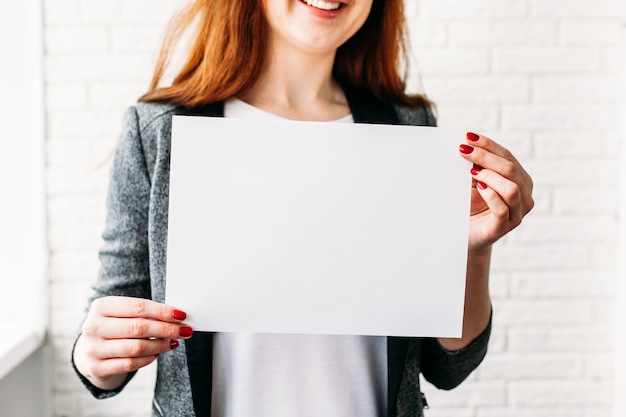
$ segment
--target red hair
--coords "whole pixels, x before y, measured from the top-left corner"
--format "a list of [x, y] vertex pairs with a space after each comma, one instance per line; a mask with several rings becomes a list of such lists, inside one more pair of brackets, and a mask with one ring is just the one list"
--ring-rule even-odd
[[[171, 20], [158, 59], [149, 91], [139, 99], [144, 102], [163, 102], [186, 107], [193, 107], [241, 95], [251, 88], [258, 79], [266, 52], [268, 25], [259, 0], [194, 0]], [[396, 103], [410, 105], [431, 105], [423, 95], [410, 95], [405, 92], [406, 83], [407, 39], [403, 0], [374, 0], [371, 11], [365, 23], [356, 34], [338, 49], [333, 70], [334, 76], [341, 85], [371, 92], [377, 97]], [[170, 86], [160, 86], [174, 50], [181, 38], [195, 23], [196, 27], [192, 43], [184, 64]]]

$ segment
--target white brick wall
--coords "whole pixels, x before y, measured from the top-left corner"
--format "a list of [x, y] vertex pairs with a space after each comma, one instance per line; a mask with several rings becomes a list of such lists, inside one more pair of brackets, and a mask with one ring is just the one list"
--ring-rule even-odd
[[[505, 238], [495, 251], [493, 266], [494, 330], [489, 354], [483, 365], [459, 388], [446, 393], [424, 386], [431, 407], [428, 417], [572, 417], [608, 416], [611, 408], [611, 376], [612, 311], [616, 274], [617, 173], [623, 103], [623, 2], [619, 0], [406, 0], [414, 52], [426, 92], [438, 104], [440, 123], [486, 133], [510, 148], [522, 160], [535, 179], [537, 206], [522, 228]], [[173, 0], [44, 0], [47, 143], [47, 169], [51, 304], [50, 323], [53, 357], [54, 417], [148, 416], [153, 369], [144, 370], [118, 398], [96, 402], [84, 391], [68, 366], [69, 350], [98, 267], [97, 252], [104, 214], [107, 167], [101, 165], [117, 141], [123, 109], [134, 102], [146, 87], [164, 22], [180, 2]], [[415, 73], [410, 86], [420, 84]]]

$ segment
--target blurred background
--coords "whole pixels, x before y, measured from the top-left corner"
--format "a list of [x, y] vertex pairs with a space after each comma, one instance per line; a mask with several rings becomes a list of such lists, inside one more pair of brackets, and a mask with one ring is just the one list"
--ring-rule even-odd
[[[494, 328], [487, 359], [469, 380], [453, 391], [441, 392], [425, 383], [429, 417], [625, 417], [626, 378], [623, 304], [626, 276], [626, 221], [626, 154], [624, 145], [625, 16], [623, 0], [405, 0], [412, 45], [411, 90], [425, 92], [437, 105], [440, 125], [480, 132], [496, 139], [514, 153], [535, 179], [535, 208], [520, 228], [506, 237], [495, 249], [491, 282], [494, 311]], [[102, 401], [93, 400], [77, 380], [69, 364], [70, 352], [98, 266], [97, 253], [104, 221], [109, 156], [120, 134], [122, 114], [146, 90], [165, 23], [182, 2], [171, 0], [0, 0], [0, 90], [4, 95], [0, 108], [0, 181], [3, 191], [0, 198], [0, 329], [4, 339], [0, 346], [0, 415], [72, 417], [149, 416], [154, 367], [142, 370], [119, 397]]]

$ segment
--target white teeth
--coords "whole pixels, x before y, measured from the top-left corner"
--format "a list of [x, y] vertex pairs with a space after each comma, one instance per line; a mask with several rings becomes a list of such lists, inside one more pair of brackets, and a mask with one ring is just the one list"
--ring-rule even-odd
[[328, 2], [323, 0], [303, 0], [304, 2], [310, 6], [315, 7], [319, 9], [326, 10], [334, 10], [338, 9], [341, 5], [341, 3], [332, 2]]

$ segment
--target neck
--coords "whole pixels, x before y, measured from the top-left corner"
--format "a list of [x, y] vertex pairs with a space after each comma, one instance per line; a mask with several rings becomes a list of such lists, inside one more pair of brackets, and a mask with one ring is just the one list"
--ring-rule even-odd
[[334, 120], [349, 114], [349, 110], [345, 96], [341, 88], [333, 78], [332, 73], [334, 63], [335, 53], [317, 54], [309, 53], [291, 48], [281, 48], [277, 41], [269, 41], [268, 52], [263, 71], [254, 86], [240, 98], [252, 105], [280, 116], [296, 120]]

